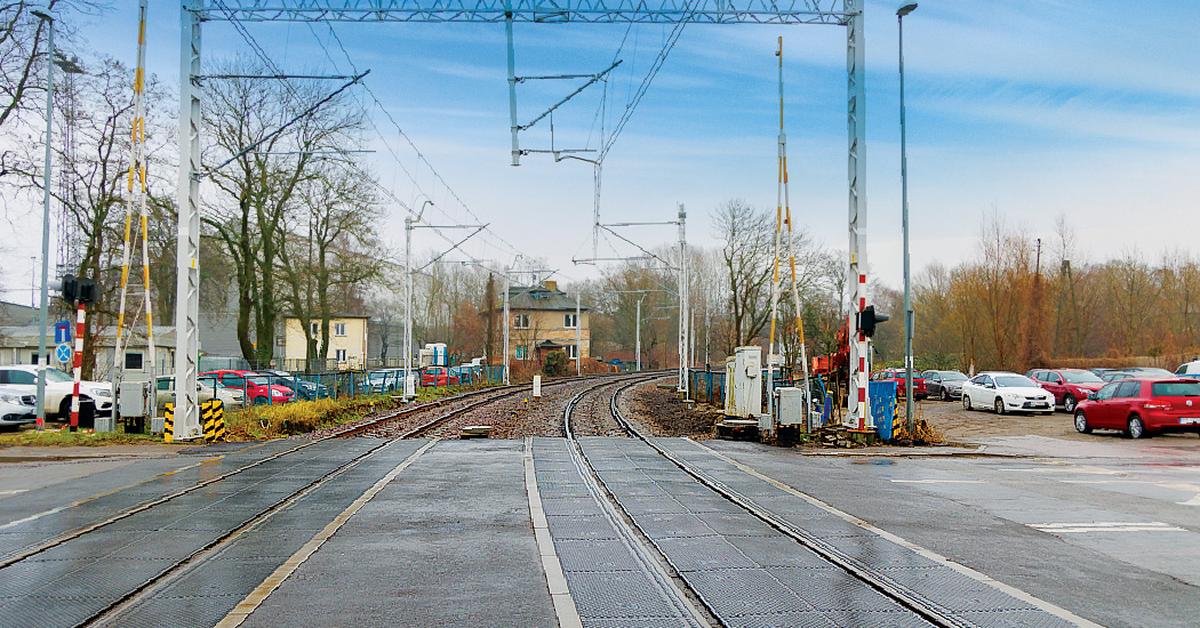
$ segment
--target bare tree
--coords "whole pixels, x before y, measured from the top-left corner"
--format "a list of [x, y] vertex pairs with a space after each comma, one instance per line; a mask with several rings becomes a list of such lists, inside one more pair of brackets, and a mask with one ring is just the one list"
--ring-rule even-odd
[[[273, 357], [276, 325], [281, 308], [276, 275], [289, 218], [295, 216], [296, 195], [305, 184], [321, 179], [320, 154], [353, 144], [354, 135], [361, 125], [363, 112], [343, 94], [280, 133], [275, 132], [309, 104], [325, 96], [328, 87], [314, 81], [293, 83], [251, 79], [231, 79], [205, 85], [212, 105], [206, 109], [206, 123], [216, 140], [205, 155], [208, 163], [218, 163], [236, 155], [229, 167], [212, 173], [210, 180], [224, 193], [225, 201], [212, 203], [203, 221], [234, 263], [237, 292], [237, 333], [243, 356], [253, 364], [268, 364]], [[255, 75], [269, 73], [257, 64], [226, 64], [222, 69], [231, 74]], [[257, 145], [255, 150], [243, 152], [246, 148]]]
[[769, 317], [769, 311], [764, 305], [770, 287], [773, 223], [769, 213], [755, 209], [743, 201], [735, 199], [726, 202], [716, 209], [713, 217], [718, 238], [723, 242], [721, 251], [729, 292], [729, 306], [731, 319], [731, 344], [725, 349], [731, 353], [733, 347], [750, 342], [761, 332]]

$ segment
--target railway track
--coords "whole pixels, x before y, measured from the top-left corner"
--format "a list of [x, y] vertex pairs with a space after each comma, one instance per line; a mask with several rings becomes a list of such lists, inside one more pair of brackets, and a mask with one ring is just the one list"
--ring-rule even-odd
[[[938, 626], [966, 626], [973, 625], [946, 612], [932, 601], [891, 581], [886, 575], [842, 553], [820, 539], [758, 507], [752, 500], [709, 476], [700, 468], [661, 446], [648, 436], [620, 410], [620, 395], [640, 382], [623, 382], [614, 386], [608, 398], [608, 410], [612, 418], [624, 431], [715, 495], [737, 506], [740, 510], [811, 552], [829, 565], [846, 573], [863, 585], [879, 593], [925, 622]], [[568, 438], [573, 442], [572, 451], [578, 459], [581, 470], [590, 471], [590, 477], [605, 489], [600, 495], [609, 500], [613, 506], [625, 510], [620, 497], [610, 490], [604, 477], [596, 473], [586, 447], [579, 446], [572, 428], [572, 412], [593, 388], [576, 396], [564, 411], [564, 424]], [[685, 574], [675, 573], [672, 580], [687, 598], [701, 600], [711, 618], [722, 625], [730, 623], [721, 618], [722, 608], [710, 603], [711, 591], [697, 590]], [[659, 548], [659, 560], [670, 563], [672, 559]], [[637, 526], [637, 519], [626, 510], [625, 515]], [[649, 546], [658, 548], [654, 541], [647, 541]]]
[[[418, 438], [453, 417], [529, 390], [529, 384], [496, 389], [482, 389], [402, 409], [359, 423], [324, 432], [313, 439], [291, 441], [275, 451], [257, 452], [251, 459], [239, 460], [237, 451], [220, 461], [226, 466], [194, 471], [194, 482], [177, 475], [165, 474], [98, 496], [10, 523], [24, 525], [35, 524], [49, 532], [30, 545], [7, 548], [0, 546], [0, 583], [9, 577], [19, 581], [32, 572], [36, 591], [42, 575], [55, 573], [44, 566], [60, 559], [65, 566], [82, 559], [89, 561], [105, 558], [96, 554], [100, 539], [113, 540], [113, 556], [138, 550], [133, 544], [121, 545], [125, 538], [140, 539], [147, 545], [161, 545], [161, 538], [172, 526], [187, 525], [190, 517], [205, 518], [216, 510], [223, 512], [217, 523], [206, 523], [204, 540], [164, 559], [157, 555], [142, 562], [129, 561], [140, 575], [124, 574], [129, 577], [120, 596], [110, 599], [101, 596], [79, 605], [86, 608], [63, 622], [69, 624], [102, 623], [225, 547], [349, 471], [372, 460], [403, 439]], [[607, 378], [603, 375], [548, 381], [543, 387], [553, 389]], [[352, 451], [331, 457], [317, 445], [341, 442]], [[2, 613], [19, 613], [22, 600], [6, 600]], [[131, 505], [117, 505], [141, 494], [153, 495]], [[382, 436], [388, 439], [348, 439], [352, 436]], [[239, 498], [235, 512], [227, 494]], [[77, 576], [88, 577], [82, 566]]]
[[934, 602], [894, 582], [884, 574], [847, 555], [813, 535], [758, 506], [751, 499], [705, 474], [702, 469], [672, 453], [652, 440], [622, 413], [619, 406], [619, 396], [630, 387], [624, 385], [610, 399], [610, 410], [614, 419], [633, 437], [641, 441], [695, 480], [715, 493], [735, 504], [747, 513], [785, 535], [851, 576], [932, 624], [938, 626], [972, 626], [959, 617], [952, 616]]

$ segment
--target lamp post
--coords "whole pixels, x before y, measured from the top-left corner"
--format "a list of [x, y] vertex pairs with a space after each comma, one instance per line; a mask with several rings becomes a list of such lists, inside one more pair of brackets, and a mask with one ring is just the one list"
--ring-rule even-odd
[[904, 306], [905, 314], [904, 323], [905, 397], [905, 408], [906, 426], [911, 439], [915, 430], [913, 411], [913, 314], [911, 295], [909, 234], [909, 212], [907, 188], [906, 129], [904, 97], [903, 18], [917, 9], [918, 3], [910, 3], [899, 8], [896, 13], [898, 21], [899, 44], [900, 111], [902, 201], [903, 261]]
[[36, 425], [39, 430], [44, 428], [46, 414], [45, 397], [47, 350], [46, 336], [48, 321], [48, 273], [51, 170], [52, 160], [51, 145], [53, 109], [54, 27], [54, 18], [45, 12], [34, 10], [32, 14], [47, 24], [48, 28], [46, 121], [43, 184], [43, 214], [40, 307], [39, 311], [38, 376], [36, 392], [37, 404], [37, 412]]
[[412, 308], [412, 290], [411, 246], [412, 232], [415, 221], [419, 221], [426, 207], [434, 204], [432, 200], [426, 199], [423, 203], [415, 219], [411, 216], [405, 217], [405, 315], [404, 338], [404, 391], [401, 399], [406, 402], [415, 395], [415, 383], [412, 371], [412, 329], [413, 325]]

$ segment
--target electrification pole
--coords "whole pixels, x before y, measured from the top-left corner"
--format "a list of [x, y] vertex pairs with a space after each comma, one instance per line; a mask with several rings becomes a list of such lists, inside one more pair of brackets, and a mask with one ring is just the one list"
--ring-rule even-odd
[[37, 402], [37, 411], [36, 426], [39, 430], [44, 428], [46, 413], [46, 371], [48, 358], [46, 338], [48, 321], [48, 274], [51, 168], [52, 164], [51, 141], [52, 136], [53, 96], [54, 18], [40, 10], [31, 13], [47, 24], [48, 30], [46, 124], [43, 181], [43, 214], [41, 288], [40, 293], [38, 357], [37, 361], [38, 375], [36, 392]]
[[904, 323], [905, 399], [905, 415], [908, 434], [911, 439], [915, 430], [913, 410], [913, 369], [914, 365], [913, 344], [914, 319], [911, 296], [909, 236], [910, 232], [906, 151], [906, 127], [904, 93], [903, 18], [917, 9], [917, 2], [902, 6], [897, 12], [899, 39], [900, 112], [902, 203], [904, 305], [905, 315]]
[[413, 217], [405, 216], [405, 258], [404, 262], [405, 282], [405, 302], [404, 347], [404, 386], [403, 401], [407, 402], [415, 393], [415, 383], [412, 371], [412, 278], [411, 255], [411, 244], [413, 225]]
[[582, 375], [582, 362], [581, 323], [581, 293], [577, 288], [576, 293], [575, 326], [575, 338], [577, 375]]
[[510, 269], [506, 266], [504, 270], [503, 318], [503, 364], [502, 381], [504, 385], [510, 385], [510, 330], [511, 326], [510, 315]]
[[641, 310], [642, 302], [646, 296], [644, 293], [637, 301], [636, 305], [635, 340], [636, 364], [636, 371], [641, 373], [642, 367], [642, 355], [640, 329], [641, 325]]

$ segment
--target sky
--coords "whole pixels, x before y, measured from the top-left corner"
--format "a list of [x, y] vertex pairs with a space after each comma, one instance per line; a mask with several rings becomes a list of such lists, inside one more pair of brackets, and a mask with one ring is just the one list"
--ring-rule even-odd
[[[935, 261], [949, 266], [974, 257], [981, 220], [994, 213], [1033, 236], [1051, 240], [1060, 214], [1073, 227], [1083, 262], [1136, 252], [1151, 260], [1170, 249], [1190, 250], [1200, 228], [1196, 199], [1200, 193], [1200, 38], [1200, 3], [1141, 2], [1135, 10], [1115, 0], [1013, 2], [925, 0], [904, 22], [912, 265], [916, 271]], [[245, 28], [284, 72], [345, 74], [351, 70], [333, 32], [382, 104], [381, 110], [363, 89], [355, 92], [368, 106], [373, 125], [363, 139], [367, 162], [393, 197], [413, 208], [432, 198], [431, 223], [489, 223], [489, 231], [466, 247], [471, 255], [503, 266], [518, 252], [543, 259], [567, 281], [595, 275], [601, 269], [571, 261], [592, 256], [593, 168], [584, 162], [529, 155], [517, 169], [509, 165], [509, 125], [503, 25], [431, 24], [274, 24], [246, 23]], [[727, 199], [742, 199], [760, 208], [774, 207], [778, 102], [776, 36], [784, 36], [785, 116], [793, 214], [821, 247], [844, 252], [847, 226], [845, 27], [825, 25], [768, 26], [688, 24], [605, 159], [600, 198], [602, 222], [673, 220], [679, 202], [688, 210], [688, 242], [717, 246], [710, 212]], [[588, 74], [622, 61], [606, 82], [593, 85], [555, 112], [555, 144], [561, 148], [598, 147], [600, 120], [610, 134], [670, 31], [671, 25], [515, 25], [517, 75]], [[866, 8], [867, 250], [873, 279], [897, 287], [901, 284], [900, 153], [896, 4], [868, 0]], [[151, 0], [148, 28], [148, 70], [170, 85], [179, 83], [179, 3]], [[93, 49], [133, 61], [136, 2], [123, 0], [81, 30]], [[36, 224], [11, 217], [0, 229], [6, 242], [3, 285], [27, 285]], [[518, 89], [518, 117], [525, 122], [574, 89], [580, 81], [525, 81]], [[205, 63], [253, 55], [242, 36], [227, 22], [207, 22], [203, 37]], [[404, 208], [390, 200], [380, 229], [390, 257], [402, 254]], [[621, 233], [649, 248], [676, 240], [674, 226], [624, 228]], [[521, 136], [524, 148], [549, 148], [548, 119]], [[426, 229], [414, 235], [415, 249], [430, 254], [445, 242]], [[611, 237], [597, 252], [601, 257], [633, 255], [636, 251]], [[415, 145], [434, 170], [416, 158]]]

